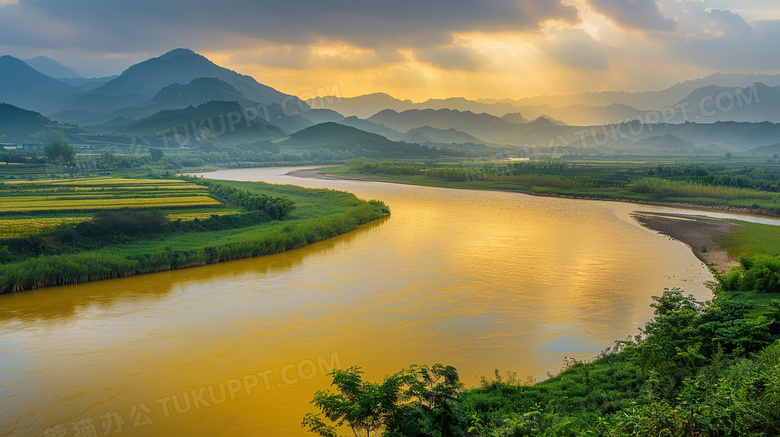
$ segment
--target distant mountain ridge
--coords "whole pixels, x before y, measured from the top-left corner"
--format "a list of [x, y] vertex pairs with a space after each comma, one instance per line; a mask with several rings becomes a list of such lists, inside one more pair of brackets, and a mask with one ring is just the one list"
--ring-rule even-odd
[[71, 79], [82, 78], [82, 76], [74, 71], [70, 68], [52, 59], [45, 56], [37, 56], [31, 59], [24, 60], [24, 62], [43, 74], [56, 79]]
[[50, 77], [38, 71], [20, 59], [5, 55], [0, 57], [0, 102], [8, 103], [33, 111], [45, 113], [58, 107], [82, 93], [79, 89]]

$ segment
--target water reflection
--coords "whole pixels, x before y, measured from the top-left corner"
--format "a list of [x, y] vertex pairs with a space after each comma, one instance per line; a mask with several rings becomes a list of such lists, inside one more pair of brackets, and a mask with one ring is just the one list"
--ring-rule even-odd
[[266, 275], [282, 274], [305, 262], [309, 256], [322, 256], [342, 245], [347, 244], [359, 235], [382, 225], [388, 219], [381, 219], [362, 226], [353, 232], [325, 240], [308, 246], [306, 251], [297, 250], [256, 258], [246, 259], [206, 266], [198, 268], [168, 271], [137, 276], [128, 281], [124, 278], [113, 279], [82, 284], [48, 288], [19, 293], [4, 294], [0, 295], [0, 322], [9, 322], [16, 321], [28, 323], [44, 320], [53, 319], [59, 322], [89, 311], [110, 311], [112, 306], [141, 306], [154, 304], [148, 300], [165, 299], [175, 290], [194, 282], [211, 281], [235, 281], [250, 273], [261, 276]]
[[[465, 382], [473, 384], [496, 368], [538, 377], [559, 368], [563, 356], [589, 358], [616, 340], [635, 332], [651, 316], [650, 299], [665, 287], [680, 286], [702, 298], [709, 294], [702, 281], [712, 278], [685, 246], [652, 233], [629, 219], [632, 205], [524, 196], [510, 193], [451, 190], [367, 182], [297, 179], [276, 168], [218, 172], [209, 176], [339, 189], [387, 201], [394, 215], [349, 234], [290, 252], [192, 269], [41, 290], [0, 297], [0, 435], [42, 435], [47, 427], [90, 418], [98, 422], [107, 411], [124, 415], [127, 425], [121, 435], [167, 436], [172, 435], [303, 435], [299, 425], [314, 391], [328, 386], [328, 378], [318, 374], [289, 384], [281, 372], [304, 361], [336, 356], [341, 366], [362, 365], [371, 380], [414, 363], [445, 363], [458, 367]], [[237, 393], [231, 401], [166, 416], [162, 400], [269, 371], [269, 387]], [[142, 403], [149, 408], [152, 425], [135, 428], [129, 414]]]

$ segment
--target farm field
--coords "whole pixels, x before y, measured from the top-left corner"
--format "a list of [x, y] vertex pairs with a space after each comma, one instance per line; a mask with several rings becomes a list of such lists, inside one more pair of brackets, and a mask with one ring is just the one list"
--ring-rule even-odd
[[201, 265], [274, 253], [298, 247], [355, 229], [360, 224], [387, 216], [389, 212], [384, 203], [360, 201], [352, 194], [330, 190], [315, 190], [259, 183], [162, 179], [127, 179], [106, 177], [47, 181], [16, 181], [0, 185], [0, 293], [104, 279]]
[[185, 220], [204, 219], [212, 216], [239, 212], [234, 210], [226, 210], [223, 204], [208, 195], [208, 187], [180, 180], [114, 178], [102, 177], [97, 178], [26, 181], [11, 181], [0, 184], [0, 238], [11, 238], [31, 235], [51, 231], [61, 226], [75, 225], [91, 218], [95, 212], [125, 208], [142, 209], [165, 209], [170, 220]]

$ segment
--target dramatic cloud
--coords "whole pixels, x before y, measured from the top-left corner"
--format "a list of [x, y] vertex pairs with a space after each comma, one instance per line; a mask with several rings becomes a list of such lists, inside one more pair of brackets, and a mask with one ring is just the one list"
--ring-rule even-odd
[[708, 4], [697, 1], [667, 1], [666, 8], [679, 19], [681, 31], [678, 36], [665, 40], [670, 50], [670, 58], [678, 62], [683, 62], [721, 71], [763, 71], [780, 69], [780, 57], [772, 55], [777, 52], [778, 32], [780, 28], [780, 20], [771, 20], [749, 23], [736, 11], [708, 8]]
[[646, 31], [661, 31], [666, 32], [676, 30], [676, 22], [672, 19], [664, 17], [660, 10], [659, 6], [655, 0], [588, 0], [591, 7], [599, 13], [607, 17], [616, 24], [626, 29], [636, 29]]
[[[24, 3], [25, 8], [41, 11], [49, 16], [81, 24], [108, 36], [121, 34], [128, 45], [137, 45], [136, 40], [127, 38], [128, 34], [147, 35], [163, 35], [178, 42], [185, 39], [208, 43], [197, 30], [208, 29], [210, 34], [222, 32], [251, 36], [274, 43], [302, 45], [315, 43], [323, 39], [346, 42], [357, 47], [425, 47], [451, 43], [453, 33], [477, 31], [506, 32], [535, 31], [547, 20], [559, 20], [573, 24], [577, 19], [577, 8], [561, 4], [561, 0], [427, 0], [422, 2], [415, 0], [376, 1], [346, 0], [331, 2], [316, 0], [274, 1], [223, 0], [219, 1], [194, 0], [115, 0], [108, 2], [93, 0], [30, 0]], [[99, 45], [100, 41], [81, 41], [86, 45]]]
[[0, 0], [0, 53], [27, 59], [42, 54], [91, 76], [117, 74], [129, 66], [177, 47], [186, 47], [203, 54], [219, 64], [256, 77], [260, 81], [293, 94], [337, 83], [345, 95], [382, 91], [406, 98], [446, 97], [455, 95], [505, 97], [585, 91], [662, 89], [683, 80], [704, 76], [714, 71], [731, 72], [780, 72], [780, 57], [774, 56], [780, 36], [780, 8], [775, 0], [503, 0], [328, 0], [213, 0]]

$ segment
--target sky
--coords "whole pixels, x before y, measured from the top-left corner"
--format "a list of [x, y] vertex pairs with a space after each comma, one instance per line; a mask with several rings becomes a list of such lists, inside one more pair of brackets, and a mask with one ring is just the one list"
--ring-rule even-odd
[[133, 64], [180, 47], [192, 49], [220, 65], [254, 77], [258, 81], [295, 96], [331, 90], [345, 97], [377, 92], [414, 100], [460, 96], [471, 98], [516, 98], [603, 90], [628, 91], [658, 90], [715, 72], [780, 73], [780, 2], [776, 0], [269, 0], [0, 0], [0, 53], [25, 59], [44, 54], [89, 77], [117, 74]]

